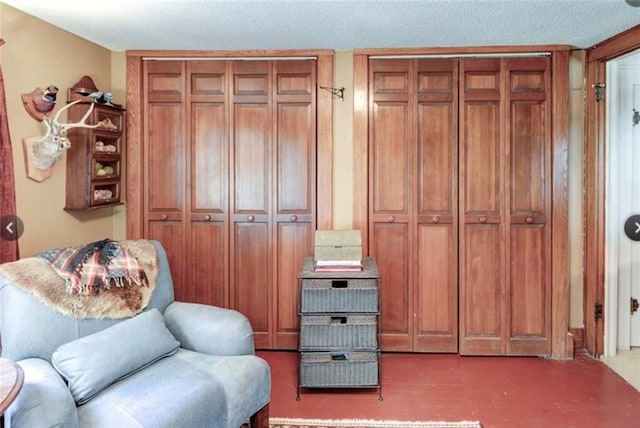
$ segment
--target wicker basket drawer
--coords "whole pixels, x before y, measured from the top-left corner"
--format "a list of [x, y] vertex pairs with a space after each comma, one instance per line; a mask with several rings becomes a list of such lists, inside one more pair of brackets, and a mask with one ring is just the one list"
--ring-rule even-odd
[[378, 296], [377, 279], [373, 278], [356, 279], [352, 278], [344, 279], [302, 279], [301, 308], [301, 313], [320, 312], [330, 313], [335, 312], [353, 312], [378, 313]]
[[373, 352], [303, 352], [301, 356], [300, 373], [300, 387], [361, 387], [378, 386], [378, 352]]
[[311, 316], [303, 315], [301, 319], [300, 342], [300, 349], [305, 350], [332, 349], [356, 349], [377, 350], [377, 321], [376, 316], [365, 316], [359, 315], [339, 316], [323, 315]]

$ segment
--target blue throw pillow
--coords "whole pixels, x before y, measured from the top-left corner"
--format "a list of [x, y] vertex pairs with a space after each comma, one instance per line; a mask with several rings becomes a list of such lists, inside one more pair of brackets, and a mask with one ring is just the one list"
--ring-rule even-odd
[[52, 356], [52, 365], [68, 383], [72, 395], [77, 405], [84, 404], [97, 394], [111, 385], [160, 359], [173, 354], [178, 350], [180, 344], [166, 327], [161, 313], [154, 308], [104, 330], [62, 345], [55, 350]]

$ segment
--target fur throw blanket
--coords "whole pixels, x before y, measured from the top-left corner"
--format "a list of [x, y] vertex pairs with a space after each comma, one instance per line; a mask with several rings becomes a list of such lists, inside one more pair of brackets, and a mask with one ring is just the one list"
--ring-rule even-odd
[[[0, 273], [12, 281], [15, 286], [37, 297], [44, 303], [61, 313], [76, 318], [122, 318], [134, 316], [147, 306], [155, 288], [158, 271], [158, 259], [155, 247], [147, 240], [129, 240], [120, 242], [116, 245], [102, 241], [84, 246], [53, 250], [36, 257], [31, 257], [0, 265]], [[88, 275], [83, 275], [84, 268], [88, 271]]]

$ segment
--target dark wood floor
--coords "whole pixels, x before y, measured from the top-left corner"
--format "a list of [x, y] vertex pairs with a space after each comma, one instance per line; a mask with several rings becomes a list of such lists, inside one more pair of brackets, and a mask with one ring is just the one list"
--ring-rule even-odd
[[297, 400], [297, 369], [298, 357], [296, 352], [259, 351], [258, 355], [262, 357], [270, 364], [272, 372], [272, 396], [269, 416], [278, 417], [394, 419], [399, 420], [444, 420], [448, 421], [479, 420], [485, 428], [543, 427], [548, 428], [592, 427], [597, 428], [627, 428], [640, 427], [640, 393], [603, 363], [586, 355], [579, 355], [572, 360], [548, 360], [536, 358], [506, 357], [462, 357], [458, 355], [434, 354], [406, 354], [384, 353], [381, 357], [382, 401], [378, 401], [378, 389], [342, 390], [302, 389], [301, 401]]

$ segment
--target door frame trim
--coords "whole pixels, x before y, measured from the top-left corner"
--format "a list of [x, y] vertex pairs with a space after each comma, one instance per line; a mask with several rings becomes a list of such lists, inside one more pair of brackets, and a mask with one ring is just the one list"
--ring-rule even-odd
[[605, 255], [606, 251], [605, 232], [605, 196], [606, 158], [605, 154], [606, 142], [606, 123], [605, 118], [606, 102], [596, 103], [593, 96], [592, 85], [596, 83], [603, 83], [606, 78], [606, 63], [610, 60], [616, 59], [640, 48], [640, 24], [601, 42], [587, 50], [586, 63], [586, 76], [587, 88], [585, 126], [584, 167], [584, 279], [584, 305], [585, 345], [587, 352], [597, 357], [603, 354], [605, 330], [604, 324], [607, 314], [598, 320], [592, 319], [593, 305], [597, 303], [605, 304]]
[[552, 358], [564, 359], [573, 357], [573, 339], [569, 331], [568, 229], [568, 160], [569, 46], [563, 45], [513, 47], [515, 46], [406, 49], [372, 49], [354, 50], [354, 124], [353, 128], [354, 156], [354, 228], [362, 231], [363, 248], [368, 248], [368, 182], [367, 178], [368, 162], [368, 61], [370, 56], [415, 55], [465, 55], [473, 53], [493, 54], [533, 53], [550, 52], [552, 60], [552, 109], [553, 113], [552, 134], [552, 205], [552, 297], [552, 338]]

